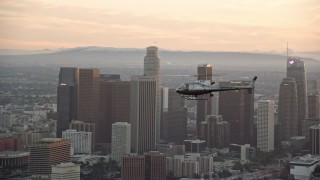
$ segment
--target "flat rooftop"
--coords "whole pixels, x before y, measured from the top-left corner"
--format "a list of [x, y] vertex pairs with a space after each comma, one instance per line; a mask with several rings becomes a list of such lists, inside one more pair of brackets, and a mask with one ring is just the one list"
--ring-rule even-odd
[[309, 155], [299, 156], [301, 157], [296, 157], [290, 161], [290, 164], [302, 165], [306, 165], [310, 166], [314, 164], [319, 162], [320, 158], [320, 156], [308, 154]]
[[1, 152], [0, 153], [0, 158], [11, 158], [22, 157], [29, 156], [30, 154], [29, 152], [21, 151], [3, 151]]

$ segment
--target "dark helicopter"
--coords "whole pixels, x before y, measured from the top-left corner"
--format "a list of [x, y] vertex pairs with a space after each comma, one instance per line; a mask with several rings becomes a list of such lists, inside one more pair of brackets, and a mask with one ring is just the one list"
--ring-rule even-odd
[[[204, 96], [202, 95], [210, 94], [210, 96], [213, 96], [212, 92], [227, 91], [246, 89], [247, 89], [250, 94], [251, 94], [254, 87], [255, 82], [257, 78], [257, 76], [255, 76], [249, 83], [245, 84], [241, 84], [240, 85], [238, 81], [232, 81], [229, 83], [220, 83], [218, 82], [216, 83], [209, 80], [196, 80], [195, 82], [189, 83], [185, 83], [176, 89], [176, 92], [182, 95], [185, 99], [192, 100], [206, 100], [208, 96]], [[200, 94], [201, 98], [197, 98]]]

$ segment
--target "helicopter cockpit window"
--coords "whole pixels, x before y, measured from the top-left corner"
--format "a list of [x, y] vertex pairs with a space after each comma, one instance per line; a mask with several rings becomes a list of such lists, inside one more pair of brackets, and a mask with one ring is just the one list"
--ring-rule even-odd
[[182, 85], [177, 89], [183, 90], [188, 89], [189, 84], [188, 86], [188, 84], [184, 84]]
[[204, 87], [204, 85], [203, 84], [195, 83], [194, 84], [190, 84], [189, 89], [203, 89]]

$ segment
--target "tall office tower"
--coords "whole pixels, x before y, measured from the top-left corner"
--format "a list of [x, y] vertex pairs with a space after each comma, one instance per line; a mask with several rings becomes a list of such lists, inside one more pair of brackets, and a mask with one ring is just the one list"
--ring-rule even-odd
[[61, 163], [57, 165], [52, 166], [52, 171], [51, 180], [80, 180], [80, 164], [76, 164], [69, 162], [71, 163]]
[[168, 104], [166, 110], [162, 111], [161, 118], [161, 139], [162, 139], [169, 142], [174, 142], [178, 144], [183, 144], [183, 142], [186, 138], [187, 134], [187, 109], [184, 105], [184, 100], [180, 95], [176, 93], [174, 89], [168, 89], [168, 95], [166, 100], [164, 101], [168, 102]]
[[215, 140], [215, 136], [216, 130], [215, 132], [216, 125], [218, 121], [219, 118], [223, 119], [221, 118], [223, 117], [219, 116], [209, 115], [211, 116], [207, 116], [206, 125], [206, 130], [203, 131], [206, 131], [205, 137], [202, 139], [205, 140], [207, 142], [207, 146], [210, 148], [213, 148], [214, 146]]
[[[224, 120], [230, 123], [230, 143], [243, 144], [249, 144], [254, 145], [256, 144], [254, 136], [254, 104], [254, 91], [250, 94], [248, 90], [239, 90], [237, 91], [225, 91], [219, 92], [219, 113], [223, 118]], [[228, 82], [220, 82], [221, 86], [247, 85], [251, 82], [249, 81], [232, 81]]]
[[219, 149], [224, 148], [228, 148], [228, 147], [230, 143], [230, 123], [226, 121], [218, 121], [215, 128], [215, 138], [214, 147]]
[[131, 145], [134, 152], [141, 154], [147, 151], [155, 150], [156, 146], [156, 86], [156, 81], [154, 77], [142, 76], [132, 76], [130, 84], [130, 112], [131, 134]]
[[[199, 131], [201, 122], [206, 121], [206, 116], [211, 114], [211, 100], [209, 96], [210, 95], [203, 95], [204, 98], [207, 98], [207, 100], [198, 100], [197, 103], [197, 133], [199, 138], [200, 134], [200, 132], [198, 132]], [[197, 68], [197, 72], [198, 80], [212, 80], [212, 65], [210, 64], [199, 64]]]
[[121, 162], [121, 157], [125, 154], [129, 154], [131, 149], [131, 125], [126, 122], [116, 122], [112, 124], [112, 143], [111, 158], [119, 163]]
[[305, 66], [303, 61], [297, 58], [293, 58], [289, 57], [287, 61], [287, 78], [291, 78], [295, 79], [297, 88], [298, 106], [298, 135], [302, 134], [301, 124], [303, 120], [307, 118], [308, 114], [307, 91], [307, 86], [306, 75]]
[[215, 92], [211, 94], [213, 94], [213, 96], [211, 98], [211, 115], [219, 115], [219, 92]]
[[88, 123], [95, 123], [98, 121], [99, 115], [99, 79], [100, 73], [99, 69], [95, 68], [91, 69], [80, 69], [79, 72], [79, 105], [78, 120]]
[[30, 148], [30, 152], [29, 165], [31, 173], [34, 178], [40, 177], [45, 178], [50, 178], [52, 166], [61, 163], [66, 163], [71, 161], [70, 154], [71, 147], [71, 143], [70, 140], [65, 140], [58, 138], [43, 138], [45, 139], [41, 139], [38, 143], [33, 144]]
[[121, 179], [124, 180], [146, 180], [145, 177], [145, 156], [139, 155], [124, 155], [122, 158], [121, 175]]
[[159, 49], [155, 46], [148, 46], [146, 50], [146, 55], [144, 59], [144, 76], [154, 76], [156, 83], [156, 104], [155, 108], [156, 120], [156, 142], [158, 143], [160, 139], [160, 117], [161, 109], [160, 111], [161, 106], [160, 97], [160, 60], [158, 50]]
[[280, 137], [281, 141], [289, 141], [290, 137], [297, 136], [298, 136], [298, 104], [297, 89], [297, 85], [294, 79], [290, 78], [283, 78], [281, 83], [280, 86], [279, 96], [278, 109], [278, 117], [280, 132]]
[[305, 120], [302, 123], [302, 136], [304, 136], [307, 141], [310, 141], [310, 137], [309, 134], [310, 136], [309, 131], [311, 126], [312, 128], [312, 126], [320, 124], [320, 119], [311, 119], [309, 118]]
[[311, 129], [309, 130], [310, 134], [309, 137], [310, 135], [311, 144], [310, 142], [311, 152], [314, 155], [320, 155], [320, 124], [316, 125], [315, 125], [309, 128]]
[[62, 139], [67, 139], [71, 141], [71, 145], [73, 149], [75, 154], [88, 154], [90, 155], [92, 151], [92, 132], [88, 132], [82, 131], [76, 132], [78, 131], [73, 129], [71, 130], [67, 130], [62, 132]]
[[229, 132], [230, 125], [231, 124], [226, 121], [223, 121], [222, 116], [220, 115], [209, 115], [211, 116], [207, 116], [207, 128], [206, 132], [207, 132], [206, 138], [207, 146], [211, 148], [217, 148], [219, 149], [228, 147], [230, 143], [230, 130]]
[[100, 89], [99, 91], [100, 95], [99, 106], [100, 116], [99, 121], [97, 124], [97, 128], [98, 144], [111, 144], [112, 134], [112, 124], [116, 122], [130, 122], [130, 81], [110, 81], [100, 80]]
[[144, 154], [145, 158], [145, 179], [160, 180], [165, 180], [166, 178], [166, 157], [161, 153], [155, 151], [151, 151]]
[[307, 80], [307, 90], [308, 94], [318, 94], [319, 96], [320, 90], [320, 79], [315, 79], [311, 80]]
[[275, 111], [274, 102], [269, 100], [261, 100], [258, 102], [257, 117], [257, 149], [258, 147], [261, 151], [268, 152], [274, 150], [274, 113]]
[[168, 107], [169, 101], [168, 103], [169, 99], [169, 88], [167, 87], [161, 87], [161, 97], [160, 95], [161, 99], [161, 114], [162, 112], [166, 112], [168, 111]]
[[95, 123], [85, 123], [81, 121], [72, 120], [70, 124], [69, 129], [73, 129], [78, 131], [91, 132], [92, 141], [91, 139], [92, 144], [92, 148], [91, 152], [93, 152], [95, 148], [96, 143], [95, 142], [96, 127]]
[[320, 98], [318, 94], [309, 94], [308, 97], [308, 118], [311, 119], [319, 119], [320, 117]]
[[62, 131], [67, 130], [72, 119], [77, 119], [78, 117], [78, 95], [79, 73], [79, 69], [77, 68], [73, 68], [61, 67], [60, 70], [59, 79], [59, 83], [57, 89], [57, 137], [61, 138], [62, 132]]

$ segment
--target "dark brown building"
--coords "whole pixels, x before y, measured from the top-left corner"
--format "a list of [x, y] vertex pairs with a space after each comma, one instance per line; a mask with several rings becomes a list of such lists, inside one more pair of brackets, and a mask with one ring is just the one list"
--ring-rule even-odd
[[21, 138], [11, 137], [2, 137], [4, 138], [0, 138], [0, 151], [16, 151], [21, 148], [22, 148], [22, 140]]
[[[80, 69], [79, 72], [79, 103], [78, 120], [79, 120], [86, 123], [97, 123], [99, 119], [99, 69], [95, 68], [93, 69]], [[94, 135], [96, 140], [97, 142], [97, 135]]]
[[99, 69], [95, 68], [93, 69], [80, 69], [79, 72], [79, 105], [78, 120], [85, 122], [92, 123], [98, 122], [97, 121], [99, 117], [99, 80]]
[[137, 155], [124, 155], [122, 158], [121, 175], [121, 179], [124, 180], [146, 180], [145, 177], [145, 156]]
[[145, 158], [145, 179], [148, 180], [165, 180], [166, 178], [166, 158], [164, 155], [164, 154], [157, 152], [149, 152], [144, 154]]
[[290, 137], [297, 136], [298, 136], [298, 106], [297, 87], [296, 82], [294, 79], [290, 78], [283, 78], [281, 83], [280, 86], [279, 96], [278, 109], [278, 120], [280, 131], [280, 137], [281, 141], [289, 141]]
[[[203, 95], [204, 97], [202, 98], [206, 98], [209, 100], [198, 100], [197, 103], [197, 131], [199, 131], [201, 122], [206, 121], [206, 116], [211, 114], [211, 100], [209, 96], [210, 95]], [[212, 65], [210, 64], [199, 64], [197, 70], [197, 74], [198, 80], [212, 80]], [[198, 137], [200, 136], [200, 132], [198, 132]]]
[[64, 163], [72, 161], [71, 160], [70, 155], [71, 145], [71, 141], [58, 138], [45, 138], [40, 141], [41, 142], [36, 143], [30, 147], [30, 152], [29, 165], [32, 176], [36, 177], [40, 177], [50, 178], [51, 173], [52, 165], [56, 165], [60, 163]]
[[[221, 91], [219, 94], [219, 113], [225, 121], [229, 122], [230, 126], [230, 143], [241, 144], [248, 144], [255, 145], [256, 143], [254, 136], [254, 91], [250, 94], [248, 90], [239, 90], [235, 91]], [[249, 85], [250, 81], [232, 81], [228, 82], [220, 82], [221, 86], [245, 85]]]
[[100, 117], [99, 121], [97, 125], [98, 130], [97, 137], [98, 143], [111, 143], [112, 128], [112, 124], [116, 122], [126, 122], [130, 123], [130, 81], [110, 81], [100, 80], [100, 90], [99, 111]]
[[123, 180], [165, 180], [166, 178], [166, 158], [163, 154], [156, 151], [153, 151], [149, 152], [143, 154], [145, 155], [125, 155], [122, 157], [121, 178]]

